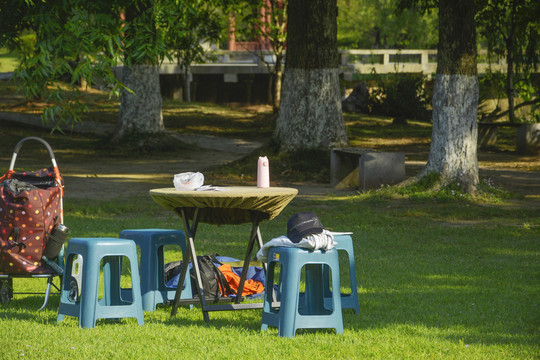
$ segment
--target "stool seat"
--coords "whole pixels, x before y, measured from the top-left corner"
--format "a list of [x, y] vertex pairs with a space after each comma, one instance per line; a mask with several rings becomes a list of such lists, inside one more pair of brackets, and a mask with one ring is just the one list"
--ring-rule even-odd
[[[66, 258], [64, 278], [61, 289], [57, 322], [62, 321], [66, 315], [79, 317], [79, 328], [94, 328], [97, 318], [125, 318], [134, 317], [140, 325], [144, 324], [138, 267], [136, 246], [134, 242], [126, 239], [106, 238], [73, 238], [69, 240], [66, 252]], [[70, 285], [74, 266], [73, 262], [80, 257], [83, 258], [79, 268], [81, 281], [79, 285], [80, 295], [71, 293]], [[123, 257], [128, 258], [131, 277], [131, 292], [121, 288], [122, 262]], [[103, 297], [99, 300], [99, 284], [101, 270], [103, 275]]]
[[[127, 229], [120, 232], [120, 238], [132, 239], [140, 249], [140, 270], [141, 288], [143, 307], [143, 311], [155, 311], [157, 304], [164, 304], [168, 301], [173, 301], [176, 293], [176, 288], [167, 287], [164, 270], [165, 265], [164, 258], [164, 245], [175, 245], [179, 246], [182, 252], [182, 258], [186, 259], [186, 244], [184, 232], [180, 230], [166, 229]], [[189, 273], [185, 278], [181, 299], [189, 299], [193, 298], [190, 278]]]
[[[337, 250], [322, 251], [318, 250], [314, 251], [295, 247], [274, 247], [269, 249], [268, 260], [268, 274], [266, 280], [266, 289], [264, 299], [261, 330], [265, 330], [270, 326], [277, 327], [279, 336], [286, 337], [295, 337], [296, 330], [302, 328], [334, 328], [338, 334], [343, 332], [339, 271], [339, 263]], [[278, 286], [280, 298], [279, 306], [274, 305], [274, 284], [275, 270], [278, 263], [280, 266]], [[325, 286], [330, 286], [323, 278], [323, 271], [329, 271], [332, 289], [330, 302], [325, 300]], [[305, 268], [305, 291], [304, 296], [300, 297], [300, 285], [302, 268]]]

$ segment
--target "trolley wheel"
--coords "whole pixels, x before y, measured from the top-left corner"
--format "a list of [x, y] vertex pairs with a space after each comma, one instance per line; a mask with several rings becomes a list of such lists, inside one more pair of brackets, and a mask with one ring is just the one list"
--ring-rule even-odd
[[5, 279], [7, 280], [2, 279], [1, 281], [0, 279], [0, 302], [3, 304], [9, 304], [13, 296], [12, 281], [12, 279]]
[[69, 293], [68, 297], [70, 301], [77, 301], [79, 293], [78, 285], [77, 280], [73, 277], [70, 278], [69, 287]]

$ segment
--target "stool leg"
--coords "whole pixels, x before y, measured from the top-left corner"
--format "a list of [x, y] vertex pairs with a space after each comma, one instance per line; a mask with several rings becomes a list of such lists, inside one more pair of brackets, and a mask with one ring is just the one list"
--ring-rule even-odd
[[[349, 282], [351, 293], [349, 294], [341, 293], [342, 303], [342, 308], [345, 309], [351, 308], [359, 315], [359, 308], [358, 293], [356, 275], [354, 254], [352, 238], [348, 235], [340, 235], [334, 238], [339, 244], [335, 247], [338, 251], [338, 253], [346, 253], [348, 257]], [[328, 304], [332, 296], [328, 287], [325, 287], [324, 291], [326, 301]], [[323, 273], [325, 284], [329, 284], [329, 275], [326, 269]]]
[[351, 293], [349, 296], [354, 303], [354, 309], [357, 315], [358, 313], [359, 315], [359, 305], [358, 294], [356, 276], [355, 264], [353, 254], [349, 254], [349, 271], [350, 277]]
[[324, 265], [318, 264], [305, 264], [306, 287], [305, 294], [306, 301], [306, 305], [305, 314], [322, 314], [324, 311], [324, 302], [323, 279], [323, 267], [325, 267], [325, 271], [329, 271]]
[[265, 314], [270, 314], [272, 305], [273, 297], [273, 289], [275, 262], [269, 262], [267, 269], [265, 289], [263, 309], [263, 320], [261, 326], [261, 330], [263, 331], [267, 330], [269, 325], [265, 318]]
[[121, 287], [120, 283], [121, 275], [121, 269], [122, 265], [120, 256], [107, 256], [103, 258], [103, 284], [104, 296], [100, 304], [107, 306], [118, 305], [122, 305], [121, 296]]
[[[140, 285], [140, 278], [138, 270], [138, 264], [134, 261], [130, 261], [131, 277], [131, 282], [132, 300], [133, 298], [132, 306], [135, 306], [136, 310], [136, 315], [137, 321], [139, 325], [144, 325], [144, 318]], [[132, 258], [136, 259], [136, 251]]]
[[96, 319], [95, 318], [98, 294], [99, 280], [100, 271], [99, 266], [99, 262], [97, 267], [92, 264], [86, 259], [83, 258], [86, 268], [82, 275], [82, 284], [80, 306], [79, 327], [84, 328], [95, 328]]
[[333, 313], [337, 318], [336, 325], [335, 329], [337, 334], [343, 333], [343, 327], [342, 310], [341, 301], [340, 284], [339, 263], [335, 270], [337, 271], [332, 271], [332, 284], [333, 306]]
[[285, 263], [282, 263], [282, 272], [285, 274], [297, 274], [297, 276], [282, 276], [282, 283], [281, 304], [287, 304], [287, 306], [280, 306], [280, 315], [278, 335], [284, 337], [294, 337], [296, 330], [296, 315], [298, 307], [298, 303], [301, 268], [296, 268], [296, 266], [291, 266], [291, 269], [286, 268], [289, 266]]
[[65, 269], [61, 286], [60, 299], [59, 309], [57, 317], [57, 323], [63, 321], [66, 315], [62, 312], [64, 306], [70, 302], [69, 297], [69, 284], [72, 274], [72, 265], [74, 256], [78, 256], [75, 254], [67, 254], [66, 259], [65, 265]]

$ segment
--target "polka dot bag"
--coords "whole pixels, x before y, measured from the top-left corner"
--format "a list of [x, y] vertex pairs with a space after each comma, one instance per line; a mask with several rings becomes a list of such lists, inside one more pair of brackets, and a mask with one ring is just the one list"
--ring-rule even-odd
[[[43, 251], [49, 238], [49, 234], [56, 225], [63, 222], [62, 204], [63, 188], [62, 179], [51, 148], [45, 140], [35, 137], [27, 137], [17, 143], [13, 155], [9, 169], [5, 175], [0, 178], [0, 273], [18, 275], [53, 273], [52, 269], [42, 262]], [[52, 166], [35, 171], [14, 171], [15, 160], [22, 144], [28, 140], [37, 140], [46, 146], [52, 161]]]

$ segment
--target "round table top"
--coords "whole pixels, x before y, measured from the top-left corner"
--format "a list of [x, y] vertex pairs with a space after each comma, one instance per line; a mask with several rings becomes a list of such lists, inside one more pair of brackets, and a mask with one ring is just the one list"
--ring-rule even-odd
[[217, 187], [222, 190], [197, 191], [193, 190], [178, 190], [171, 188], [154, 189], [149, 192], [154, 201], [165, 208], [180, 214], [182, 209], [189, 218], [193, 217], [195, 209], [199, 209], [199, 221], [212, 224], [238, 224], [251, 222], [253, 212], [259, 213], [261, 220], [270, 220], [277, 216], [297, 194], [299, 190], [292, 188], [276, 187], [260, 188], [252, 186], [232, 186], [228, 187]]

